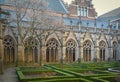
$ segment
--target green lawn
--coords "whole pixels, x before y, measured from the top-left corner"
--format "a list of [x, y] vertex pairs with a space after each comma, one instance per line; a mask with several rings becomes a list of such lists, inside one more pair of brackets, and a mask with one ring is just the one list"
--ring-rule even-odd
[[118, 72], [113, 71], [109, 71], [108, 68], [116, 68], [118, 71], [120, 68], [120, 62], [100, 62], [102, 63], [98, 62], [100, 63], [80, 63], [64, 64], [48, 64], [41, 67], [19, 67], [15, 70], [17, 70], [17, 73], [19, 77], [20, 82], [118, 82], [120, 81], [119, 77], [120, 79], [120, 74], [119, 70]]

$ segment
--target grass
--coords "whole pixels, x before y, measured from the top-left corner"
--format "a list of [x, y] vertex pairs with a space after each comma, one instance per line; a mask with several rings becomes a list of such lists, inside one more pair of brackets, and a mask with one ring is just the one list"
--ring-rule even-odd
[[[116, 72], [114, 72], [108, 71], [108, 68], [115, 68], [119, 69], [120, 67], [120, 62], [117, 62], [113, 61], [115, 62], [110, 62], [88, 63], [82, 63], [66, 64], [48, 64], [41, 67], [19, 67], [15, 70], [17, 70], [18, 77], [19, 75], [20, 82], [111, 82], [115, 81], [117, 82], [119, 80], [120, 74]], [[25, 76], [27, 75], [28, 77]]]

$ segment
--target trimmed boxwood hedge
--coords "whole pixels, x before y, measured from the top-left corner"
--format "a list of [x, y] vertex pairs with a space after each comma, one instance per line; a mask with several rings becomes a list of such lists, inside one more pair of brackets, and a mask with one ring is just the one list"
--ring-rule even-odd
[[[15, 69], [17, 70], [17, 73], [19, 77], [20, 81], [21, 82], [35, 81], [49, 79], [58, 79], [61, 78], [59, 79], [66, 78], [73, 78], [74, 76], [70, 74], [57, 70], [50, 70], [52, 69], [46, 70], [20, 70], [20, 68]], [[24, 75], [24, 73], [32, 73], [30, 74], [34, 73], [45, 72], [52, 72], [52, 71], [56, 72], [63, 75], [64, 76], [57, 76], [43, 77], [38, 77], [26, 78]]]
[[34, 81], [28, 81], [31, 82], [94, 82], [83, 78], [63, 78], [61, 79], [56, 79], [46, 80]]
[[[108, 68], [111, 68], [115, 66], [115, 67], [119, 68], [119, 66], [120, 62], [104, 62], [100, 63], [84, 63], [80, 64], [82, 63], [65, 64], [53, 64], [45, 65], [42, 67], [20, 67], [16, 68], [18, 76], [19, 76], [20, 82], [111, 82], [115, 81], [114, 79], [119, 75], [120, 75], [119, 73], [113, 72], [108, 71]], [[29, 78], [25, 77], [25, 73], [31, 74], [43, 72], [53, 72], [53, 71], [58, 73], [58, 76], [42, 77], [35, 77]], [[96, 72], [96, 73], [85, 75], [81, 73], [85, 71], [90, 71], [88, 70], [95, 72]], [[118, 65], [115, 65], [116, 64]]]

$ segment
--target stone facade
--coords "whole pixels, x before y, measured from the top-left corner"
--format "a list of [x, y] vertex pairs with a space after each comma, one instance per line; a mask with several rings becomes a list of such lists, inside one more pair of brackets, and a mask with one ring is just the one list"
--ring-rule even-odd
[[[71, 25], [64, 25], [63, 29], [61, 30], [55, 30], [53, 33], [53, 30], [45, 30], [44, 28], [45, 33], [46, 33], [44, 37], [40, 42], [38, 38], [32, 38], [28, 35], [25, 37], [24, 42], [26, 45], [23, 45], [21, 41], [18, 40], [20, 40], [20, 36], [16, 37], [15, 36], [12, 31], [16, 29], [15, 28], [9, 29], [11, 28], [5, 28], [4, 26], [0, 25], [0, 30], [2, 30], [0, 34], [4, 37], [2, 38], [0, 38], [0, 61], [1, 61], [5, 64], [16, 64], [17, 61], [17, 64], [34, 63], [42, 64], [51, 63], [63, 63], [82, 62], [89, 62], [98, 61], [96, 62], [115, 60], [120, 60], [120, 35], [120, 30], [116, 30], [108, 28], [103, 28], [101, 25], [101, 28], [97, 28], [96, 26], [96, 22], [92, 25], [95, 27], [91, 28], [90, 29], [89, 25], [88, 23], [86, 27], [81, 24], [80, 24], [77, 26], [72, 25], [72, 23], [71, 21]], [[91, 17], [95, 18], [96, 15], [93, 6], [86, 0], [86, 4], [88, 7], [88, 3], [89, 4], [91, 8], [89, 11], [89, 12], [88, 16]], [[76, 7], [70, 6], [71, 9], [72, 7], [72, 12], [70, 9], [70, 14], [77, 14], [76, 11]], [[55, 13], [57, 14], [52, 13], [56, 16], [61, 16], [61, 13]], [[25, 29], [23, 29], [25, 28], [21, 29], [24, 35]], [[26, 44], [32, 44], [27, 48], [26, 46], [28, 45]], [[67, 16], [66, 13], [63, 17], [63, 18]], [[72, 16], [72, 18], [76, 18], [76, 16]], [[41, 32], [39, 30], [35, 30], [37, 31]], [[83, 3], [78, 3], [78, 2], [76, 3], [81, 4]]]
[[[16, 40], [11, 31], [12, 30], [5, 30], [4, 35], [4, 39], [1, 39], [1, 46], [3, 45], [4, 47], [3, 51], [7, 53], [10, 56], [6, 56], [5, 57], [5, 53], [3, 54], [2, 55], [4, 62], [9, 63], [15, 63], [13, 62], [17, 61], [17, 56], [19, 62], [25, 63], [26, 60], [29, 62], [39, 63], [41, 57], [43, 64], [48, 63], [60, 63], [61, 59], [63, 60], [63, 63], [78, 62], [79, 58], [81, 61], [82, 62], [91, 62], [95, 60], [98, 61], [109, 61], [110, 59], [113, 60], [119, 60], [119, 50], [120, 44], [119, 46], [118, 40], [120, 37], [116, 34], [120, 31], [114, 30], [110, 30], [110, 33], [109, 30], [103, 29], [104, 30], [100, 29], [92, 29], [88, 28], [86, 29], [82, 27], [81, 26], [81, 30], [77, 29], [80, 31], [73, 31], [71, 28], [68, 32], [61, 30], [63, 31], [56, 31], [50, 35], [46, 38], [42, 40], [42, 46], [38, 45], [35, 46], [35, 49], [32, 49], [33, 52], [30, 52], [28, 58], [29, 59], [26, 59], [25, 52], [25, 47], [20, 44], [18, 44], [18, 53], [17, 50]], [[6, 47], [9, 46], [10, 46], [10, 51], [9, 53], [9, 51], [5, 51]], [[40, 56], [40, 48], [42, 48], [42, 56]], [[115, 53], [114, 51], [115, 56], [113, 55], [114, 45], [115, 47]], [[40, 43], [37, 41], [35, 41], [36, 45]], [[28, 35], [25, 40], [25, 41], [28, 40], [28, 36], [29, 37]], [[69, 26], [67, 27], [66, 25], [66, 28], [69, 28]], [[13, 44], [13, 45], [9, 45], [9, 44]], [[2, 50], [0, 52], [3, 53]], [[8, 50], [9, 48], [9, 47], [7, 48]], [[3, 58], [7, 57], [6, 58], [6, 59]], [[51, 32], [53, 31], [48, 31]], [[2, 47], [0, 48], [1, 50]], [[101, 56], [99, 55], [102, 54]], [[73, 28], [75, 28], [74, 26]], [[37, 38], [35, 39], [37, 40]]]

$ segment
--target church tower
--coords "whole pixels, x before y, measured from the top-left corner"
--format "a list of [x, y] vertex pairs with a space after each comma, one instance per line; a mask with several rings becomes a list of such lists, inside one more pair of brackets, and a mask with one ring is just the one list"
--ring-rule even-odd
[[92, 0], [76, 0], [72, 1], [73, 2], [69, 5], [68, 9], [70, 14], [76, 16], [80, 16], [84, 18], [90, 18], [94, 19], [97, 15], [97, 14], [94, 7], [92, 3]]

